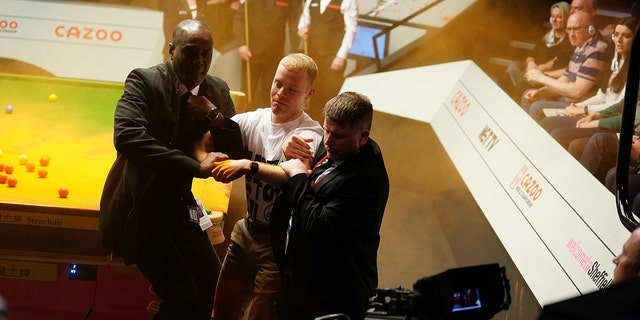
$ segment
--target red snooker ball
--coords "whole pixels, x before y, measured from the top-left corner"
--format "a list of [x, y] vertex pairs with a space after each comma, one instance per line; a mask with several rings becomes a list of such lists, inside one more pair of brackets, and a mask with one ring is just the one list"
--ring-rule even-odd
[[31, 162], [33, 161], [28, 161], [25, 165], [26, 171], [29, 172], [34, 172], [34, 171], [36, 167], [35, 163]]
[[9, 187], [14, 187], [16, 186], [18, 181], [17, 180], [16, 178], [12, 176], [13, 177], [8, 177], [7, 181], [6, 182]]
[[40, 165], [43, 166], [48, 166], [48, 165], [50, 161], [50, 157], [46, 155], [43, 155], [40, 159]]
[[58, 190], [58, 194], [60, 198], [67, 198], [67, 197], [69, 193], [68, 189], [64, 187], [62, 187]]
[[38, 176], [41, 178], [45, 178], [47, 176], [48, 172], [46, 169], [42, 168], [41, 167], [38, 171]]

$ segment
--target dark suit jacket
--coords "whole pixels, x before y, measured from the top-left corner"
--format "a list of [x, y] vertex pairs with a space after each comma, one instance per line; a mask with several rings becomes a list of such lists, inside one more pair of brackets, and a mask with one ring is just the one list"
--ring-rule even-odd
[[[152, 227], [170, 228], [180, 223], [187, 204], [193, 201], [191, 182], [199, 162], [190, 156], [192, 144], [209, 129], [208, 120], [192, 120], [186, 113], [186, 106], [182, 105], [178, 91], [179, 80], [168, 62], [148, 68], [134, 69], [127, 77], [123, 94], [116, 106], [114, 121], [114, 144], [117, 151], [117, 157], [106, 179], [100, 204], [100, 234], [104, 246], [123, 256], [127, 263], [134, 263], [139, 228]], [[229, 117], [235, 114], [235, 109], [226, 83], [221, 79], [207, 75], [200, 87], [199, 94], [206, 97], [221, 110], [222, 114]], [[146, 215], [154, 217], [139, 225], [139, 221]]]
[[[374, 295], [377, 284], [377, 251], [380, 239], [379, 232], [389, 192], [389, 182], [381, 151], [373, 140], [369, 139], [360, 152], [342, 163], [326, 176], [314, 187], [310, 186], [309, 178], [302, 174], [291, 177], [281, 188], [282, 196], [291, 208], [288, 213], [281, 201], [273, 217], [277, 221], [287, 220], [290, 211], [293, 217], [289, 243], [284, 263], [286, 279], [282, 295], [281, 319], [312, 319], [319, 316], [336, 313], [347, 313], [354, 319], [363, 319], [368, 305], [368, 299]], [[318, 156], [323, 156], [324, 152], [320, 151]]]

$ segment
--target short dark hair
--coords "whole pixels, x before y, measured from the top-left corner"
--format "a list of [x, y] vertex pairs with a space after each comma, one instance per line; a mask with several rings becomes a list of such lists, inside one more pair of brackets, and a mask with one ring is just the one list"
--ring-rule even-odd
[[178, 40], [182, 41], [183, 40], [180, 36], [181, 33], [186, 29], [190, 27], [196, 27], [206, 29], [211, 35], [211, 30], [206, 23], [203, 22], [199, 20], [193, 19], [187, 19], [180, 21], [174, 28], [172, 35], [172, 41], [175, 45], [177, 41]]
[[370, 130], [373, 116], [373, 107], [368, 97], [362, 94], [354, 92], [343, 92], [329, 100], [325, 105], [323, 109], [323, 114], [325, 117], [342, 125], [356, 125], [364, 129]]

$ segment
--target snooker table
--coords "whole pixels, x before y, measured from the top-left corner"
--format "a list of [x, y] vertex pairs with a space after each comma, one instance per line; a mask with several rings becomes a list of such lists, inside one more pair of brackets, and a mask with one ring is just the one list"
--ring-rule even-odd
[[[8, 267], [3, 267], [2, 261], [11, 260], [57, 263], [78, 263], [94, 265], [122, 265], [121, 259], [112, 257], [107, 249], [101, 246], [98, 234], [99, 212], [99, 202], [104, 181], [116, 154], [112, 141], [114, 108], [123, 91], [123, 83], [21, 75], [0, 73], [0, 163], [13, 165], [15, 171], [7, 176], [17, 178], [17, 186], [11, 187], [6, 183], [0, 184], [0, 277], [8, 276]], [[200, 196], [206, 208], [215, 213], [227, 213], [230, 185], [219, 183], [210, 179], [194, 179], [193, 190], [196, 197]], [[20, 157], [26, 157], [35, 164], [35, 169], [30, 173], [25, 165], [20, 165]], [[45, 167], [38, 162], [42, 156], [49, 156], [50, 162]], [[64, 187], [69, 192], [67, 197], [60, 197], [58, 191]], [[38, 268], [34, 267], [29, 274], [32, 278], [38, 278], [37, 272]], [[39, 169], [47, 169], [47, 175], [43, 178], [38, 176]], [[12, 113], [5, 110], [7, 105], [12, 106]], [[53, 92], [58, 99], [48, 99]]]

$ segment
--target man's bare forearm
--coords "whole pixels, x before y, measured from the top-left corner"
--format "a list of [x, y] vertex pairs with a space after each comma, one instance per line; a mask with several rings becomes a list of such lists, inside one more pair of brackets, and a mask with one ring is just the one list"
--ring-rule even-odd
[[275, 165], [260, 162], [258, 165], [258, 169], [254, 176], [259, 179], [275, 187], [279, 187], [287, 181], [289, 177], [282, 167]]

